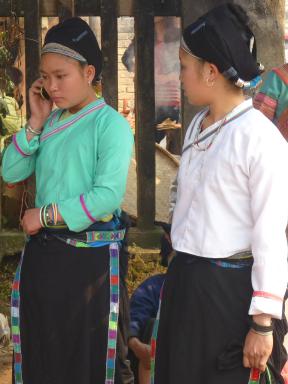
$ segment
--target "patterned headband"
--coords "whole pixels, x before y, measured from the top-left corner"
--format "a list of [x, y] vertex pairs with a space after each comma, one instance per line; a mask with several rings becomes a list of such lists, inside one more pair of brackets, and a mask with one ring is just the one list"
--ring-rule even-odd
[[44, 46], [41, 51], [41, 55], [48, 53], [54, 53], [63, 55], [74, 59], [81, 62], [86, 63], [87, 63], [87, 61], [82, 55], [75, 51], [65, 46], [58, 43], [49, 43], [45, 45]]

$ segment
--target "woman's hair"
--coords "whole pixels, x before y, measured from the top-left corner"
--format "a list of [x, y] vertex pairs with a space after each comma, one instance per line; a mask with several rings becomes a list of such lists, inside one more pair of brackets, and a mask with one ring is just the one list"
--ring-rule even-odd
[[101, 75], [102, 67], [102, 54], [94, 33], [85, 21], [78, 17], [73, 17], [63, 21], [49, 29], [45, 37], [44, 43], [41, 54], [50, 53], [57, 53], [74, 59], [82, 63], [95, 66], [95, 79]]
[[181, 46], [187, 53], [198, 57], [204, 60], [215, 64], [220, 72], [237, 86], [241, 88], [251, 88], [261, 81], [260, 75], [261, 69], [257, 62], [257, 53], [255, 36], [248, 25], [249, 19], [245, 11], [241, 6], [229, 3], [214, 8], [189, 26], [184, 30], [181, 42]]
[[233, 16], [235, 17], [234, 22], [239, 25], [238, 26], [240, 29], [244, 27], [242, 26], [247, 26], [249, 22], [249, 18], [247, 14], [243, 8], [239, 5], [229, 3], [231, 4], [227, 4], [228, 9], [230, 10], [230, 17], [233, 18]]

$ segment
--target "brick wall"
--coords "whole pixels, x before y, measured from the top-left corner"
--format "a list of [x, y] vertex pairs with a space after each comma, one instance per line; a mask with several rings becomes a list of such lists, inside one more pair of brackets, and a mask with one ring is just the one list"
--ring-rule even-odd
[[118, 108], [121, 113], [123, 109], [124, 100], [127, 100], [127, 108], [134, 108], [134, 83], [133, 79], [134, 77], [134, 73], [129, 73], [126, 69], [121, 60], [122, 56], [129, 45], [134, 36], [134, 19], [129, 17], [120, 17], [118, 20], [118, 83], [118, 101], [119, 99]]

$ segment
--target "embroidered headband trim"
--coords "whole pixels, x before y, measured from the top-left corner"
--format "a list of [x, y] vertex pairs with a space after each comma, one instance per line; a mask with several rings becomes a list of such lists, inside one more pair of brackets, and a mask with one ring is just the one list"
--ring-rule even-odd
[[81, 62], [86, 63], [87, 63], [87, 60], [80, 54], [72, 49], [65, 46], [61, 44], [57, 43], [48, 43], [43, 47], [41, 51], [41, 55], [48, 53], [54, 53], [63, 55], [74, 59]]

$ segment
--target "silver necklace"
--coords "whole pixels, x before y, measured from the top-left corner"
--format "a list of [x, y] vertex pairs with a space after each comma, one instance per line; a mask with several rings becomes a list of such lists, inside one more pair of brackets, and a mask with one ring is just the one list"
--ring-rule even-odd
[[222, 119], [217, 129], [209, 143], [206, 146], [202, 147], [199, 146], [200, 140], [199, 141], [199, 136], [202, 130], [203, 122], [207, 115], [204, 116], [197, 129], [194, 141], [193, 140], [192, 147], [195, 149], [199, 151], [205, 151], [209, 149], [212, 145], [214, 141], [218, 135], [221, 129], [225, 124], [228, 116], [232, 111], [231, 111]]

